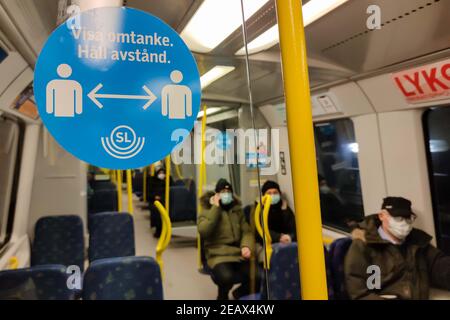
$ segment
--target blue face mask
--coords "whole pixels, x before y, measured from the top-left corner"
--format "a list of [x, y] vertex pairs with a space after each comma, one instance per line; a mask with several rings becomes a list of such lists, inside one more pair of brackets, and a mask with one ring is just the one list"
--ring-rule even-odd
[[281, 199], [280, 194], [274, 194], [272, 195], [271, 196], [271, 205], [275, 205], [279, 203]]
[[233, 200], [232, 193], [230, 192], [225, 192], [220, 194], [220, 198], [223, 205], [227, 205], [231, 203]]

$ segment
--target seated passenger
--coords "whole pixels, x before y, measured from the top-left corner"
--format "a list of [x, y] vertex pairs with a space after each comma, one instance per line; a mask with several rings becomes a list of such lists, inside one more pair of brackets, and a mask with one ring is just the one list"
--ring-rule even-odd
[[[344, 268], [347, 293], [353, 299], [428, 299], [430, 285], [444, 289], [450, 290], [450, 257], [445, 254], [430, 244], [432, 237], [423, 231], [412, 227], [413, 222], [417, 216], [411, 211], [411, 201], [400, 197], [386, 197], [384, 201], [380, 213], [368, 216], [353, 232], [353, 241], [346, 256]], [[373, 289], [369, 288], [371, 281], [368, 277], [373, 277], [374, 273], [367, 270], [371, 266], [376, 266], [380, 268], [379, 272], [380, 276], [379, 286]]]
[[[287, 204], [286, 200], [282, 199], [281, 191], [279, 186], [276, 182], [268, 180], [262, 185], [262, 195], [271, 195], [271, 204], [268, 217], [268, 226], [271, 238], [273, 243], [290, 243], [296, 240], [296, 235], [295, 218], [294, 214]], [[257, 232], [256, 235], [256, 240], [261, 244], [263, 243], [262, 239]], [[254, 219], [254, 213], [256, 205], [252, 211], [251, 218]]]
[[[161, 234], [162, 228], [162, 223], [159, 211], [154, 205], [154, 201], [158, 200], [163, 206], [165, 203], [166, 173], [165, 168], [161, 166], [155, 167], [155, 175], [149, 178], [147, 185], [147, 198], [149, 203], [150, 217], [150, 223], [152, 227], [155, 227], [154, 237], [159, 238]], [[172, 185], [172, 179], [170, 179], [170, 185]]]
[[[242, 285], [233, 292], [233, 296], [237, 299], [249, 293], [250, 271], [250, 265], [249, 260], [252, 254], [251, 246], [252, 242], [252, 236], [249, 225], [247, 223], [240, 203], [232, 192], [232, 186], [224, 179], [220, 179], [215, 188], [215, 193], [211, 192], [207, 193], [201, 197], [201, 202], [203, 209], [198, 219], [198, 230], [203, 242], [205, 254], [208, 266], [212, 269], [213, 278], [219, 289], [218, 300], [227, 300], [229, 291], [235, 283], [240, 282]], [[255, 283], [260, 283], [257, 279]]]

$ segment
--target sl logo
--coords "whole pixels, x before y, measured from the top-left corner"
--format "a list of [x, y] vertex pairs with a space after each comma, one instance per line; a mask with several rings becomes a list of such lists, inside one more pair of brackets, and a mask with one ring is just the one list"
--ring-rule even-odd
[[131, 158], [135, 156], [143, 149], [145, 142], [145, 137], [137, 137], [136, 133], [131, 127], [124, 125], [120, 125], [113, 129], [109, 137], [101, 137], [101, 142], [104, 149], [109, 155], [115, 158], [120, 159], [127, 159]]

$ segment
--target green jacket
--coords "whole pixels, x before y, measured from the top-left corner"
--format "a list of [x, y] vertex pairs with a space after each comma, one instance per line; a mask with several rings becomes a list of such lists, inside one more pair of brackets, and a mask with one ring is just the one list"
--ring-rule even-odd
[[[382, 295], [392, 295], [400, 299], [428, 299], [430, 286], [438, 287], [443, 289], [450, 290], [450, 257], [445, 254], [430, 244], [431, 236], [421, 230], [413, 229], [402, 245], [395, 245], [381, 238], [378, 233], [378, 228], [382, 223], [375, 214], [367, 217], [352, 233], [353, 241], [345, 258], [344, 268], [346, 289], [351, 299], [383, 299]], [[367, 270], [370, 265], [380, 266], [380, 289], [369, 289], [367, 285], [368, 279], [375, 274]]]
[[220, 207], [209, 205], [209, 199], [214, 193], [207, 193], [201, 198], [201, 202], [203, 209], [198, 219], [198, 231], [202, 239], [208, 266], [213, 269], [218, 263], [231, 262], [239, 262], [243, 260], [241, 257], [241, 247], [247, 247], [252, 248], [252, 236], [249, 226], [246, 221], [239, 201], [235, 198], [235, 204], [230, 210], [226, 211]]

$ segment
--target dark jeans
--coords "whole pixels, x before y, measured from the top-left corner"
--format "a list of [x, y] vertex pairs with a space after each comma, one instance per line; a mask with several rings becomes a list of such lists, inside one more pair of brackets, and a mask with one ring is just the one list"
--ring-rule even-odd
[[[213, 279], [218, 287], [218, 300], [228, 300], [228, 294], [234, 284], [241, 283], [241, 286], [233, 292], [234, 297], [238, 299], [243, 296], [250, 294], [250, 265], [249, 261], [244, 261], [239, 263], [221, 263], [217, 265], [212, 269]], [[257, 271], [256, 273], [255, 281], [256, 285], [256, 290], [258, 291], [260, 284], [260, 279]]]
[[150, 226], [156, 228], [155, 233], [156, 236], [159, 237], [161, 233], [162, 227], [162, 222], [160, 214], [157, 208], [152, 203], [149, 208], [150, 212]]

